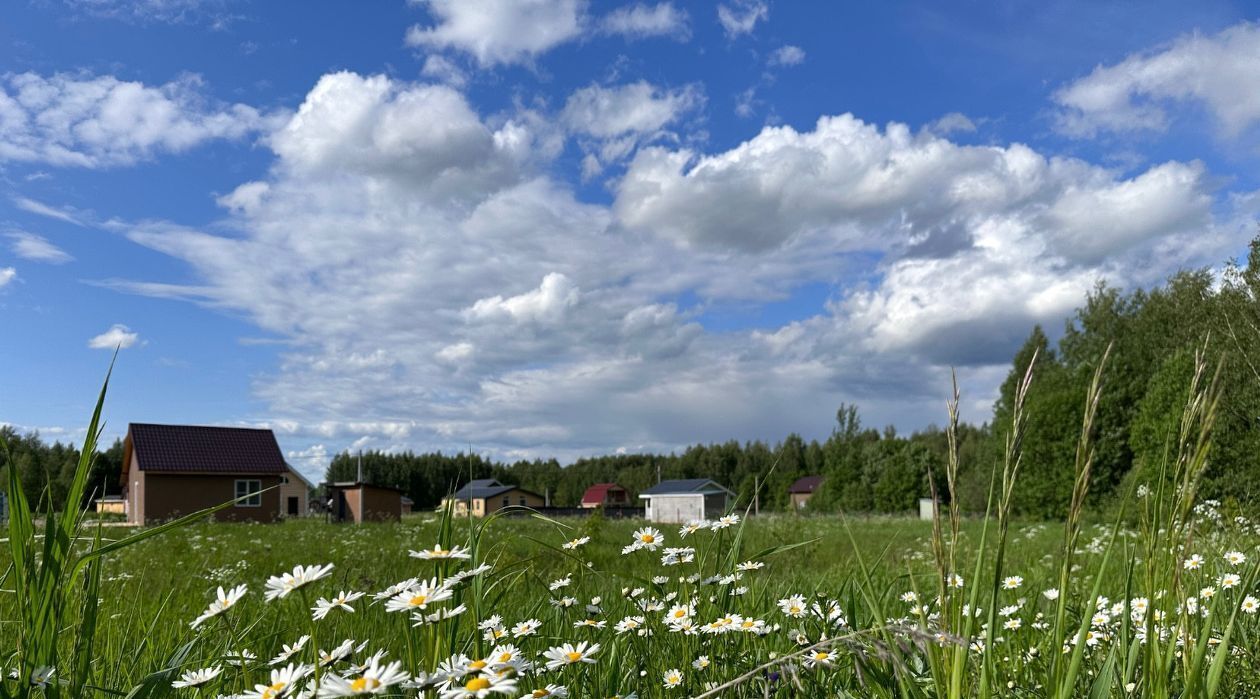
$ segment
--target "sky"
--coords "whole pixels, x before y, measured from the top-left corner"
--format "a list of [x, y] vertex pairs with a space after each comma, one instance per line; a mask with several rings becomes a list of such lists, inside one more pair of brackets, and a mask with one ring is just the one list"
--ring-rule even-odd
[[911, 430], [943, 422], [952, 369], [963, 387], [963, 420], [985, 422], [1012, 354], [1038, 322], [1054, 337], [1098, 281], [1126, 290], [1154, 286], [1181, 268], [1219, 267], [1244, 253], [1260, 212], [1260, 23], [1244, 2], [889, 2], [474, 0], [252, 2], [248, 0], [15, 0], [0, 10], [0, 423], [78, 443], [114, 351], [118, 351], [105, 412], [109, 441], [134, 421], [271, 427], [290, 461], [315, 479], [342, 449], [476, 451], [499, 460], [675, 450], [695, 442], [827, 436], [840, 404], [858, 405], [865, 424]]

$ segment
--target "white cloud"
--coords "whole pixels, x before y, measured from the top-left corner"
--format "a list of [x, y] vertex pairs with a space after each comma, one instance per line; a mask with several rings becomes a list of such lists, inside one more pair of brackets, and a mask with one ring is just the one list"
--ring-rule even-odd
[[41, 202], [16, 195], [12, 200], [15, 206], [20, 209], [28, 212], [81, 226], [85, 224], [75, 215], [68, 211], [47, 205]]
[[106, 331], [88, 340], [88, 347], [94, 349], [114, 350], [115, 348], [127, 349], [135, 345], [139, 340], [139, 334], [131, 331], [126, 325], [115, 324]]
[[751, 33], [758, 22], [767, 20], [769, 16], [769, 6], [761, 0], [735, 0], [734, 2], [719, 4], [717, 10], [718, 19], [728, 38], [735, 38], [742, 35]]
[[456, 87], [462, 87], [468, 82], [468, 76], [455, 62], [440, 54], [435, 54], [427, 57], [421, 71], [422, 75]]
[[58, 166], [96, 168], [129, 164], [165, 153], [180, 153], [213, 139], [239, 139], [265, 129], [270, 119], [245, 104], [210, 106], [200, 92], [201, 82], [193, 75], [157, 87], [106, 77], [59, 73], [47, 77], [30, 72], [0, 77], [0, 161], [40, 163]]
[[529, 61], [534, 57], [581, 35], [585, 20], [586, 2], [582, 0], [418, 0], [419, 4], [425, 5], [437, 23], [432, 26], [413, 25], [406, 34], [406, 43], [411, 46], [435, 49], [456, 49], [473, 55], [483, 67]]
[[60, 264], [72, 261], [73, 257], [44, 238], [40, 236], [24, 231], [15, 231], [8, 234], [12, 242], [11, 247], [14, 254], [25, 259], [56, 264]]
[[1114, 65], [1097, 67], [1091, 74], [1058, 90], [1053, 97], [1060, 108], [1056, 126], [1067, 135], [1090, 138], [1100, 132], [1163, 131], [1171, 119], [1166, 108], [1177, 103], [1191, 103], [1209, 110], [1227, 135], [1234, 136], [1260, 121], [1260, 54], [1260, 25], [1242, 22], [1213, 36], [1189, 34], [1153, 51], [1135, 54]]
[[666, 36], [685, 41], [690, 35], [687, 11], [678, 9], [670, 2], [662, 2], [651, 6], [641, 3], [620, 7], [604, 16], [600, 22], [601, 29], [606, 33], [620, 35], [630, 38], [644, 38], [658, 36]]
[[974, 133], [977, 129], [975, 122], [964, 114], [956, 112], [949, 112], [926, 126], [927, 130], [941, 136], [948, 136], [955, 133]]
[[769, 65], [774, 66], [791, 66], [798, 65], [804, 62], [806, 55], [805, 51], [798, 46], [790, 45], [786, 45], [774, 51], [770, 56], [768, 60]]
[[204, 22], [215, 28], [224, 28], [238, 17], [228, 12], [229, 0], [62, 0], [69, 8], [89, 16], [145, 23], [154, 22], [158, 23], [179, 24], [191, 22]]
[[16, 269], [12, 267], [0, 267], [0, 288], [2, 288], [14, 281], [17, 277]]
[[[563, 459], [619, 448], [668, 449], [697, 441], [782, 436], [792, 430], [825, 437], [838, 402], [856, 402], [874, 424], [919, 425], [938, 418], [951, 364], [957, 364], [976, 418], [983, 419], [1004, 365], [1033, 322], [1059, 322], [1101, 276], [1123, 286], [1149, 284], [1177, 266], [1217, 261], [1251, 230], [1212, 218], [1210, 180], [1199, 163], [1165, 163], [1128, 178], [1079, 160], [1047, 157], [1023, 145], [969, 147], [895, 123], [880, 129], [849, 115], [822, 118], [811, 132], [769, 127], [728, 151], [705, 154], [656, 146], [639, 151], [616, 189], [613, 206], [586, 203], [550, 176], [555, 148], [545, 120], [522, 113], [484, 117], [449, 88], [343, 73], [322, 77], [298, 112], [268, 142], [276, 158], [265, 179], [246, 183], [222, 199], [226, 218], [205, 231], [159, 221], [124, 226], [129, 239], [187, 262], [196, 276], [181, 285], [113, 281], [114, 288], [200, 303], [248, 318], [264, 334], [287, 342], [277, 368], [257, 380], [256, 391], [296, 446], [428, 449], [467, 445], [503, 458], [555, 455]], [[705, 312], [785, 300], [807, 283], [827, 286], [830, 301], [782, 324], [734, 332], [705, 329]]]
[[630, 133], [645, 134], [657, 131], [674, 122], [683, 114], [703, 102], [702, 94], [695, 85], [673, 90], [663, 89], [644, 81], [619, 86], [607, 87], [592, 85], [575, 91], [566, 101], [561, 117], [571, 131], [598, 137], [608, 138]]

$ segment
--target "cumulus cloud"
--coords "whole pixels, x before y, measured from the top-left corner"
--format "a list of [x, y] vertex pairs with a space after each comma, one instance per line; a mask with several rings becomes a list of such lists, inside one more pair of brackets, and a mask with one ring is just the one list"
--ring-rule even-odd
[[757, 23], [769, 19], [769, 6], [761, 0], [735, 0], [734, 2], [718, 4], [717, 15], [719, 22], [728, 38], [736, 38], [741, 35], [749, 34], [754, 30]]
[[47, 164], [57, 166], [95, 168], [131, 164], [164, 153], [179, 153], [214, 139], [239, 139], [266, 129], [269, 118], [247, 105], [212, 105], [200, 94], [201, 80], [191, 75], [157, 87], [110, 77], [59, 73], [47, 77], [31, 72], [0, 77], [0, 160]]
[[1101, 132], [1127, 133], [1164, 130], [1170, 122], [1169, 107], [1175, 104], [1189, 104], [1206, 109], [1218, 122], [1226, 135], [1234, 136], [1260, 121], [1260, 71], [1255, 70], [1260, 61], [1260, 25], [1242, 22], [1213, 36], [1185, 35], [1158, 49], [1132, 55], [1117, 64], [1097, 67], [1092, 73], [1058, 90], [1053, 97], [1060, 109], [1057, 115], [1057, 129], [1070, 136], [1091, 137]]
[[3, 288], [12, 282], [17, 278], [17, 273], [15, 268], [11, 267], [0, 267], [0, 288]]
[[[1201, 164], [1170, 162], [1127, 177], [1083, 161], [1046, 156], [1024, 145], [967, 146], [899, 124], [877, 127], [848, 114], [821, 119], [811, 131], [769, 127], [727, 151], [707, 153], [657, 145], [639, 151], [616, 187], [612, 206], [585, 202], [552, 175], [554, 147], [545, 122], [522, 113], [483, 117], [450, 88], [340, 72], [320, 79], [297, 112], [266, 142], [276, 158], [266, 177], [221, 197], [226, 217], [206, 231], [160, 220], [122, 226], [129, 239], [184, 261], [196, 272], [186, 285], [111, 281], [114, 288], [190, 301], [238, 314], [286, 344], [276, 369], [258, 379], [256, 391], [294, 444], [426, 449], [468, 444], [503, 458], [671, 448], [701, 440], [826, 433], [838, 402], [857, 402], [872, 421], [914, 425], [936, 420], [954, 363], [981, 419], [1012, 351], [1034, 322], [1059, 322], [1101, 276], [1127, 286], [1150, 283], [1179, 265], [1215, 261], [1250, 230], [1213, 218], [1211, 181]], [[706, 329], [706, 310], [791, 299], [806, 283], [827, 287], [829, 301], [788, 322], [743, 330]]]
[[73, 257], [44, 238], [40, 236], [24, 231], [14, 231], [8, 234], [11, 241], [11, 248], [14, 254], [24, 259], [55, 264], [60, 264], [72, 261]]
[[585, 0], [420, 0], [437, 23], [430, 26], [414, 25], [406, 33], [406, 43], [411, 46], [435, 49], [452, 49], [472, 54], [483, 67], [524, 62], [561, 44], [579, 37], [582, 32], [586, 8]]
[[703, 100], [702, 94], [695, 85], [673, 90], [662, 89], [645, 81], [638, 82], [612, 87], [593, 85], [575, 91], [566, 101], [561, 118], [570, 129], [576, 132], [604, 138], [619, 136], [628, 133], [649, 133], [657, 131], [675, 121], [683, 114], [699, 105]]
[[774, 66], [791, 66], [798, 65], [804, 62], [806, 55], [805, 51], [798, 46], [790, 45], [786, 45], [773, 51], [768, 60], [769, 65]]
[[628, 38], [643, 38], [659, 36], [672, 37], [679, 40], [686, 40], [690, 35], [688, 16], [685, 10], [678, 9], [670, 2], [662, 2], [654, 5], [639, 3], [618, 8], [603, 17], [600, 22], [600, 27], [604, 33], [624, 36]]
[[116, 348], [121, 349], [127, 349], [135, 345], [139, 340], [139, 334], [130, 330], [126, 325], [115, 324], [106, 331], [88, 340], [88, 347], [94, 349], [112, 350]]

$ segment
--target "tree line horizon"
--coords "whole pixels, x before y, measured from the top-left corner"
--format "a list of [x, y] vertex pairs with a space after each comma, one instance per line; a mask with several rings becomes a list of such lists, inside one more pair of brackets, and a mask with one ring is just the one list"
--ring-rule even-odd
[[[1213, 365], [1219, 364], [1225, 394], [1202, 496], [1242, 506], [1260, 504], [1260, 264], [1259, 235], [1250, 243], [1246, 266], [1229, 263], [1216, 273], [1206, 268], [1177, 272], [1156, 288], [1125, 293], [1100, 281], [1070, 319], [1056, 344], [1037, 324], [1014, 356], [989, 420], [980, 424], [959, 424], [957, 438], [960, 463], [958, 497], [965, 510], [984, 511], [993, 464], [1000, 463], [1014, 392], [1034, 355], [1037, 359], [1025, 408], [1028, 420], [1019, 490], [1013, 511], [1031, 518], [1058, 518], [1066, 511], [1071, 494], [1075, 442], [1080, 432], [1086, 391], [1098, 360], [1111, 345], [1097, 418], [1097, 448], [1090, 505], [1109, 506], [1138, 484], [1158, 479], [1186, 399], [1196, 350], [1205, 349]], [[930, 495], [929, 473], [941, 477], [950, 450], [945, 430], [932, 426], [903, 435], [893, 429], [863, 426], [858, 406], [840, 404], [831, 436], [807, 441], [794, 432], [775, 445], [761, 440], [697, 444], [669, 454], [620, 454], [584, 457], [564, 467], [555, 458], [498, 462], [474, 453], [342, 452], [333, 457], [325, 472], [326, 481], [355, 480], [361, 461], [365, 481], [402, 489], [420, 509], [433, 508], [455, 488], [474, 478], [492, 478], [549, 496], [552, 506], [576, 507], [585, 489], [596, 482], [616, 482], [635, 494], [664, 478], [712, 478], [737, 493], [742, 507], [757, 498], [761, 510], [782, 511], [790, 508], [788, 488], [798, 477], [819, 475], [825, 478], [805, 508], [809, 512], [900, 513], [914, 511], [918, 498]], [[54, 507], [62, 507], [78, 453], [73, 445], [45, 443], [37, 433], [22, 434], [8, 426], [0, 427], [33, 503], [47, 487]], [[97, 455], [92, 474], [93, 493], [115, 493], [122, 464], [122, 441], [118, 441]]]

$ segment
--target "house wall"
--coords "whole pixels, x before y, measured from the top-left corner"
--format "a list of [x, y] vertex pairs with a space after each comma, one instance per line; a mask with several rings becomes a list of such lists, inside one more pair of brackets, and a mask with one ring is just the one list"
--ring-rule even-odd
[[790, 493], [790, 500], [791, 504], [794, 509], [800, 509], [804, 507], [811, 497], [813, 493]]
[[[282, 480], [280, 489], [281, 516], [290, 516], [288, 508], [289, 498], [297, 497], [298, 507], [297, 516], [304, 516], [308, 514], [309, 500], [309, 490], [306, 484], [297, 476], [287, 472]], [[288, 482], [283, 482], [286, 478]]]
[[358, 489], [360, 493], [360, 509], [359, 516], [355, 521], [399, 521], [401, 517], [402, 505], [400, 492], [388, 489], [365, 486]]
[[[488, 515], [507, 506], [524, 506], [534, 508], [544, 507], [545, 503], [544, 498], [519, 490], [514, 490], [485, 500], [482, 510], [478, 511], [476, 506], [478, 501], [474, 501], [474, 514], [480, 516]], [[507, 498], [507, 505], [503, 504]]]
[[679, 494], [675, 495], [655, 495], [644, 499], [648, 502], [647, 513], [647, 518], [652, 521], [666, 523], [685, 523], [694, 519], [701, 519], [705, 517], [705, 497], [701, 494]]
[[702, 517], [708, 519], [716, 519], [726, 514], [728, 503], [728, 496], [724, 493], [704, 495], [704, 512]]
[[260, 506], [253, 507], [237, 504], [218, 511], [212, 516], [218, 521], [248, 521], [269, 522], [276, 521], [281, 514], [279, 489], [265, 490], [280, 483], [279, 475], [252, 475], [246, 476], [224, 475], [153, 473], [136, 470], [131, 473], [131, 488], [139, 483], [138, 491], [131, 502], [139, 507], [133, 506], [133, 521], [149, 523], [169, 520], [235, 499], [235, 481], [242, 478], [258, 480], [264, 491], [260, 497]]

